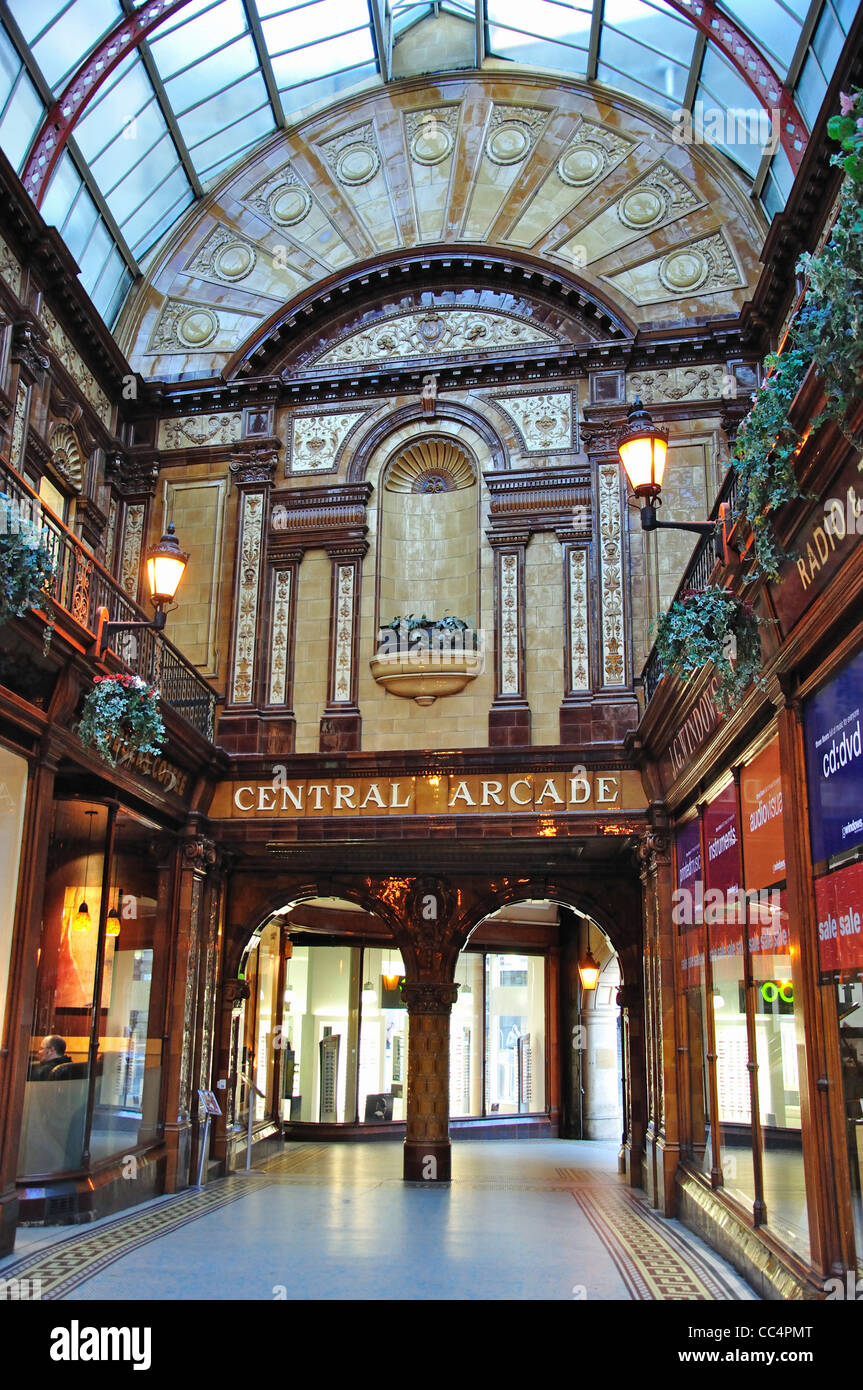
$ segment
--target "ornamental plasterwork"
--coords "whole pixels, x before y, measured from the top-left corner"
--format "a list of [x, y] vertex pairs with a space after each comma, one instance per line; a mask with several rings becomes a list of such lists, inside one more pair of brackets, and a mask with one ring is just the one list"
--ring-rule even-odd
[[199, 249], [183, 268], [188, 272], [206, 277], [211, 277], [228, 284], [244, 280], [254, 270], [257, 260], [257, 250], [254, 245], [231, 229], [223, 226], [217, 226], [211, 232]]
[[455, 439], [439, 436], [432, 436], [412, 441], [398, 452], [386, 475], [385, 490], [393, 492], [427, 494], [460, 490], [474, 486], [476, 482], [475, 464], [466, 448]]
[[527, 157], [546, 125], [550, 114], [549, 110], [495, 104], [490, 118], [485, 146], [485, 156], [497, 165], [508, 165], [520, 162]]
[[162, 420], [159, 427], [158, 448], [167, 450], [210, 445], [222, 445], [231, 444], [240, 440], [242, 429], [242, 412], [235, 412], [203, 416], [191, 416]]
[[600, 574], [602, 625], [602, 685], [621, 685], [625, 682], [622, 541], [622, 524], [620, 494], [620, 470], [617, 464], [600, 465], [598, 472], [599, 502]]
[[452, 152], [458, 127], [459, 109], [458, 105], [449, 105], [405, 113], [405, 124], [410, 158], [419, 165], [432, 166], [444, 162]]
[[354, 596], [356, 570], [353, 565], [338, 566], [337, 583], [336, 631], [333, 703], [350, 702], [351, 696], [353, 648]]
[[10, 462], [13, 468], [20, 471], [19, 467], [21, 459], [27, 410], [27, 401], [28, 389], [25, 383], [20, 380], [17, 388], [10, 455]]
[[106, 568], [113, 572], [112, 566], [118, 509], [117, 499], [112, 496], [109, 504], [107, 525], [104, 540], [104, 563]]
[[250, 703], [252, 698], [258, 605], [258, 594], [264, 507], [262, 493], [244, 493], [243, 498], [240, 539], [240, 565], [235, 617], [235, 645], [232, 678], [233, 703]]
[[138, 592], [141, 550], [142, 545], [145, 504], [137, 503], [126, 506], [120, 573], [120, 582], [125, 592], [136, 600]]
[[519, 434], [526, 453], [570, 450], [573, 446], [573, 404], [571, 392], [560, 392], [494, 399], [494, 405], [511, 419]]
[[221, 327], [220, 321], [216, 313], [208, 307], [179, 300], [168, 300], [164, 307], [154, 328], [147, 351], [167, 352], [204, 350], [214, 341]]
[[84, 480], [84, 468], [80, 444], [74, 431], [67, 423], [55, 427], [50, 436], [48, 442], [53, 464], [70, 485], [78, 492], [82, 491]]
[[91, 371], [87, 367], [47, 305], [43, 304], [40, 313], [40, 319], [46, 330], [50, 344], [63, 366], [103, 423], [109, 428], [112, 410], [108, 398], [97, 382]]
[[319, 366], [332, 366], [362, 362], [398, 360], [447, 354], [513, 348], [529, 345], [555, 344], [558, 340], [547, 331], [508, 315], [471, 309], [449, 309], [422, 313], [414, 312], [389, 319], [377, 327], [356, 332], [325, 352], [315, 363]]
[[372, 123], [369, 122], [321, 143], [320, 147], [339, 183], [351, 187], [369, 182], [381, 168], [381, 156]]
[[284, 704], [286, 700], [291, 589], [292, 574], [290, 570], [275, 571], [273, 578], [273, 603], [270, 680], [268, 700], [268, 704]]
[[245, 196], [244, 201], [279, 227], [297, 227], [304, 221], [312, 207], [312, 196], [304, 182], [288, 163], [258, 184]]
[[723, 364], [694, 367], [675, 367], [657, 371], [633, 373], [627, 376], [626, 389], [626, 399], [631, 402], [638, 395], [644, 403], [673, 402], [683, 400], [712, 400], [722, 397], [727, 388], [728, 378]]
[[11, 251], [4, 239], [0, 236], [0, 276], [16, 296], [20, 296], [22, 277], [22, 268], [20, 263]]
[[519, 562], [517, 554], [503, 553], [500, 562], [500, 611], [501, 615], [500, 648], [501, 656], [500, 695], [519, 695], [519, 584]]
[[724, 232], [719, 232], [684, 243], [660, 257], [655, 257], [636, 266], [602, 277], [617, 292], [622, 293], [640, 305], [662, 302], [674, 297], [698, 296], [743, 288], [746, 283]]
[[286, 458], [286, 473], [311, 473], [332, 472], [336, 470], [339, 450], [350, 433], [367, 412], [362, 410], [340, 413], [303, 416], [295, 416], [292, 421]]
[[652, 169], [632, 188], [623, 195], [615, 207], [619, 219], [626, 227], [641, 232], [649, 229], [664, 221], [677, 218], [699, 206], [702, 200], [698, 196], [680, 176], [666, 164], [660, 163]]
[[570, 687], [572, 691], [590, 690], [589, 669], [588, 584], [587, 550], [574, 548], [569, 551], [569, 626], [570, 648]]
[[557, 164], [557, 173], [562, 182], [577, 188], [584, 188], [596, 181], [628, 155], [636, 142], [621, 136], [605, 127], [583, 120]]

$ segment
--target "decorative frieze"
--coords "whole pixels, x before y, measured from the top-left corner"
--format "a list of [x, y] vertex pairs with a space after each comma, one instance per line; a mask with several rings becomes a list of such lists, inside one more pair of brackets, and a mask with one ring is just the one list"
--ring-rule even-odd
[[145, 512], [145, 503], [133, 503], [126, 506], [125, 513], [120, 571], [120, 581], [124, 591], [137, 601], [140, 578], [140, 568]]
[[602, 464], [598, 468], [600, 562], [601, 643], [602, 647], [602, 682], [604, 686], [619, 686], [625, 684], [625, 656], [622, 533], [622, 513], [620, 493], [620, 469], [617, 464]]
[[356, 363], [424, 358], [446, 354], [514, 350], [524, 346], [555, 345], [559, 338], [534, 324], [510, 315], [468, 308], [439, 310], [433, 309], [419, 313], [415, 311], [391, 317], [374, 328], [359, 330], [324, 352], [314, 364], [319, 367], [349, 365]]
[[324, 473], [337, 471], [340, 451], [350, 435], [369, 412], [361, 410], [335, 413], [296, 415], [291, 421], [285, 466], [287, 473]]
[[585, 469], [548, 469], [539, 470], [508, 470], [483, 474], [490, 497], [489, 537], [519, 527], [528, 535], [534, 531], [560, 531], [587, 536], [591, 534], [591, 497], [589, 472]]
[[509, 418], [515, 427], [524, 453], [565, 452], [578, 447], [572, 436], [575, 419], [572, 392], [564, 391], [497, 398], [492, 403]]
[[301, 539], [307, 546], [322, 545], [333, 538], [333, 533], [339, 533], [357, 545], [366, 534], [366, 508], [373, 486], [366, 482], [325, 487], [305, 488], [299, 491], [274, 496], [270, 520], [270, 527], [275, 536], [288, 535], [293, 546]]
[[262, 492], [244, 493], [242, 494], [239, 543], [239, 560], [234, 620], [234, 646], [232, 676], [232, 703], [237, 704], [250, 704], [253, 696], [260, 577], [265, 501]]
[[98, 383], [92, 372], [87, 367], [47, 305], [43, 303], [40, 313], [41, 322], [45, 328], [50, 346], [67, 372], [107, 429], [111, 427], [112, 407], [107, 396]]
[[568, 556], [568, 592], [567, 596], [569, 625], [569, 692], [590, 691], [589, 650], [588, 565], [588, 551], [584, 548], [571, 547]]
[[287, 703], [291, 600], [293, 571], [289, 569], [279, 569], [273, 572], [272, 587], [272, 620], [270, 650], [270, 670], [268, 700], [269, 705], [279, 705]]
[[229, 445], [238, 442], [242, 435], [242, 411], [217, 414], [181, 417], [159, 422], [158, 448], [166, 450], [208, 446]]
[[12, 467], [20, 473], [25, 429], [27, 419], [28, 393], [29, 389], [25, 383], [19, 379], [16, 395], [11, 445], [10, 450], [10, 462]]
[[726, 391], [729, 380], [724, 364], [715, 364], [696, 367], [674, 367], [661, 370], [628, 374], [626, 382], [626, 395], [628, 402], [640, 397], [645, 404], [694, 400], [713, 400], [722, 398]]

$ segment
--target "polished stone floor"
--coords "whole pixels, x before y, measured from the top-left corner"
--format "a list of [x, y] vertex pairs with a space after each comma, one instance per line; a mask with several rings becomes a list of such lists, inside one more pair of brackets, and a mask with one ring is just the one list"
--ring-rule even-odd
[[464, 1141], [454, 1145], [452, 1184], [405, 1184], [401, 1179], [402, 1146], [396, 1142], [285, 1145], [284, 1154], [250, 1171], [210, 1183], [203, 1192], [189, 1191], [143, 1204], [120, 1216], [76, 1228], [32, 1228], [19, 1231], [15, 1254], [0, 1263], [0, 1279], [40, 1279], [43, 1298], [70, 1300], [489, 1300], [752, 1300], [756, 1296], [730, 1267], [676, 1221], [665, 1221], [618, 1177], [616, 1144], [526, 1139], [518, 1142]]

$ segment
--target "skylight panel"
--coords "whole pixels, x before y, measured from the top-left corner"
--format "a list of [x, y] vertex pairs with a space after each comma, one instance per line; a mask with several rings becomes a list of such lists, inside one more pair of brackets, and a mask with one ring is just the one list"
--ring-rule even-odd
[[9, 8], [32, 49], [33, 55], [47, 83], [56, 92], [62, 90], [70, 76], [102, 36], [114, 27], [123, 17], [124, 12], [118, 0], [73, 0], [63, 5], [55, 3], [36, 3], [32, 0], [10, 0]]
[[370, 30], [364, 28], [334, 37], [324, 42], [307, 45], [294, 51], [273, 56], [272, 60], [275, 77], [280, 89], [287, 91], [325, 76], [334, 76], [339, 73], [368, 63], [372, 63], [372, 70], [376, 71], [373, 45]]
[[772, 63], [781, 76], [785, 75], [794, 53], [808, 8], [808, 0], [724, 0], [722, 8], [735, 19]]
[[408, 27], [431, 14], [433, 10], [433, 6], [423, 0], [393, 0], [390, 6], [394, 38], [398, 38]]
[[641, 96], [643, 100], [674, 110], [683, 101], [695, 42], [695, 31], [692, 25], [679, 19], [666, 10], [640, 0], [606, 0], [600, 43], [598, 77]]
[[[371, 26], [367, 0], [313, 0], [309, 3], [286, 7], [283, 0], [259, 0], [258, 6], [268, 51], [273, 59], [283, 54], [321, 45], [335, 36], [363, 31], [368, 37], [368, 51], [371, 51]], [[364, 44], [361, 50], [357, 49], [349, 61], [356, 62], [364, 60], [368, 53]], [[325, 70], [318, 61], [307, 73], [307, 77], [320, 76]], [[340, 62], [330, 67], [332, 71], [346, 64]]]
[[75, 133], [78, 144], [92, 165], [107, 148], [119, 139], [125, 140], [125, 159], [135, 158], [135, 150], [128, 147], [130, 142], [140, 149], [138, 142], [143, 140], [146, 148], [152, 143], [156, 132], [147, 140], [147, 131], [154, 130], [153, 123], [157, 124], [159, 135], [168, 128], [158, 109], [153, 89], [139, 56], [133, 53], [107, 81], [76, 126]]
[[158, 29], [150, 40], [150, 48], [162, 79], [167, 83], [169, 79], [200, 64], [201, 60], [228, 47], [240, 36], [247, 33], [245, 15], [240, 0], [219, 0], [213, 5], [185, 20], [183, 9], [178, 14], [185, 21], [172, 28]]
[[258, 110], [250, 113], [191, 150], [202, 180], [211, 181], [222, 171], [232, 165], [244, 151], [254, 146], [273, 129], [272, 110], [268, 101]]
[[367, 61], [336, 72], [328, 72], [325, 76], [302, 83], [281, 88], [281, 98], [286, 115], [293, 116], [311, 105], [323, 102], [355, 87], [360, 83], [379, 76], [377, 61], [372, 57]]
[[513, 62], [586, 74], [592, 16], [592, 5], [565, 5], [556, 0], [537, 0], [528, 7], [520, 0], [488, 0], [489, 52]]
[[45, 113], [44, 106], [31, 79], [25, 70], [5, 30], [0, 27], [0, 147], [17, 171], [21, 172], [27, 154]]
[[772, 138], [772, 132], [778, 129], [751, 89], [728, 61], [709, 45], [705, 53], [695, 103], [695, 111], [704, 127], [710, 134], [710, 141], [727, 154], [753, 178], [758, 168], [767, 142]]

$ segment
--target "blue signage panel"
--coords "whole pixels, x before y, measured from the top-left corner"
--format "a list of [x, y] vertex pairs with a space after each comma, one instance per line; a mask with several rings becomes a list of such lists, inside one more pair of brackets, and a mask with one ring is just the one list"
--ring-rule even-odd
[[840, 674], [805, 703], [805, 737], [813, 860], [817, 863], [863, 843], [863, 656], [863, 652], [842, 669]]

